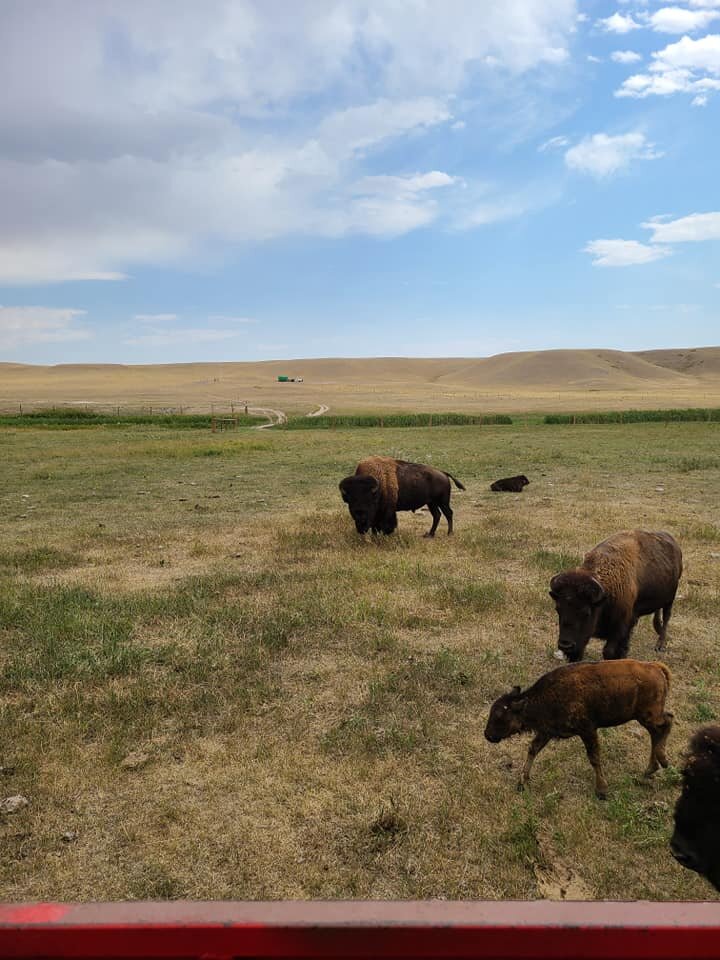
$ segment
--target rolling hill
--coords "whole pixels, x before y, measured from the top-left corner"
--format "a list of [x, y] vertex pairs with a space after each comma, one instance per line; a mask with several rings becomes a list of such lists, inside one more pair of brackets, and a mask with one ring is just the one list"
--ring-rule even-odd
[[[355, 358], [158, 365], [74, 364], [42, 366], [0, 362], [0, 408], [6, 410], [67, 404], [87, 404], [94, 407], [131, 406], [197, 411], [230, 409], [230, 405], [272, 406], [292, 412], [307, 412], [316, 405], [326, 404], [335, 412], [358, 410], [408, 410], [507, 411], [720, 405], [720, 347], [630, 352], [607, 350], [558, 350], [509, 353], [483, 358]], [[279, 374], [304, 377], [304, 383], [281, 384], [276, 381]]]

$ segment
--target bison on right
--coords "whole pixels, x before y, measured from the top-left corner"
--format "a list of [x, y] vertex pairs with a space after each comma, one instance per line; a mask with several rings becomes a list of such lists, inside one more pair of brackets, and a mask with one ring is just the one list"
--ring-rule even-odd
[[653, 626], [658, 637], [655, 649], [661, 651], [665, 648], [667, 627], [682, 571], [682, 552], [676, 540], [667, 532], [651, 532], [637, 529], [618, 533], [599, 544], [587, 553], [581, 567], [557, 574], [550, 582], [550, 595], [554, 601], [559, 620], [558, 649], [572, 662], [581, 661], [588, 642], [594, 637], [604, 640], [603, 658], [609, 660], [627, 657], [631, 633], [640, 617], [653, 614]]
[[704, 876], [720, 892], [720, 725], [709, 725], [698, 730], [691, 739], [688, 757], [683, 769], [683, 782], [681, 795], [676, 804], [674, 815], [675, 826], [670, 845], [672, 854], [681, 865]]

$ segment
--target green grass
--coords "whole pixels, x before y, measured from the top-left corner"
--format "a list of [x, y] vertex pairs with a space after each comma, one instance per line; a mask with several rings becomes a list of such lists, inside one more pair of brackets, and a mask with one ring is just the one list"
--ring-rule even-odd
[[425, 427], [499, 425], [510, 425], [514, 422], [510, 416], [502, 414], [473, 415], [454, 413], [428, 413], [422, 414], [323, 415], [315, 417], [291, 417], [279, 428], [285, 430], [316, 430], [323, 429], [379, 427], [387, 428], [400, 427]]
[[[679, 785], [669, 770], [643, 785], [649, 738], [622, 726], [601, 741], [611, 799], [602, 806], [592, 793], [592, 773], [579, 741], [553, 744], [539, 756], [526, 794], [514, 792], [527, 747], [525, 736], [493, 746], [482, 737], [489, 706], [497, 696], [552, 669], [558, 619], [547, 595], [548, 578], [613, 531], [640, 525], [678, 534], [687, 567], [671, 622], [666, 659], [673, 673], [670, 706], [676, 717], [668, 748], [676, 769], [692, 729], [717, 714], [718, 516], [720, 473], [712, 469], [718, 427], [706, 422], [575, 425], [573, 430], [518, 424], [246, 432], [208, 435], [151, 423], [78, 431], [0, 427], [5, 467], [0, 515], [0, 763], [4, 796], [22, 792], [32, 801], [25, 810], [0, 820], [0, 885], [5, 899], [447, 897], [535, 897], [546, 836], [562, 837], [562, 856], [599, 897], [679, 899], [710, 896], [705, 883], [673, 863], [665, 847]], [[369, 454], [394, 456], [449, 468], [468, 488], [452, 493], [456, 535], [426, 540], [428, 514], [400, 513], [398, 532], [389, 538], [358, 537], [336, 485]], [[492, 479], [522, 471], [532, 480], [522, 497], [497, 497], [487, 489]], [[631, 655], [655, 660], [652, 626], [642, 619], [633, 635]], [[599, 658], [600, 644], [592, 642], [587, 656]]]
[[675, 422], [712, 421], [717, 422], [720, 418], [720, 408], [687, 408], [679, 409], [635, 410], [560, 414], [547, 414], [544, 418], [545, 424], [607, 424], [651, 422]]

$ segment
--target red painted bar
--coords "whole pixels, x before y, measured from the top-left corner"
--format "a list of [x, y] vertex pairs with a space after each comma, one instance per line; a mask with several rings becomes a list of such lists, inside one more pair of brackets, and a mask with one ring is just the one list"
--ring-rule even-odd
[[720, 903], [580, 902], [438, 902], [190, 902], [83, 904], [37, 903], [0, 905], [0, 958], [189, 958], [325, 958], [482, 958], [488, 960], [551, 960], [569, 958], [627, 960], [720, 958]]

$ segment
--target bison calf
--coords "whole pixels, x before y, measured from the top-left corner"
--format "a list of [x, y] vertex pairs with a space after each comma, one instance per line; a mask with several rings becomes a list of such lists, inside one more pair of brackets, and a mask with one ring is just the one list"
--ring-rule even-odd
[[720, 726], [714, 725], [702, 728], [695, 733], [690, 742], [690, 752], [683, 769], [683, 787], [674, 812], [675, 826], [670, 845], [673, 856], [684, 866], [704, 876], [720, 892]]
[[600, 799], [606, 798], [608, 788], [601, 766], [597, 729], [624, 724], [634, 719], [649, 731], [651, 742], [650, 762], [644, 776], [650, 777], [660, 767], [668, 766], [665, 744], [671, 728], [673, 714], [665, 711], [665, 701], [670, 681], [670, 672], [664, 664], [657, 662], [642, 662], [629, 659], [620, 661], [578, 664], [562, 666], [544, 675], [523, 693], [519, 686], [497, 699], [491, 708], [484, 736], [493, 744], [520, 732], [533, 732], [535, 736], [531, 742], [519, 785], [521, 790], [528, 781], [534, 759], [551, 739], [581, 738], [595, 773], [595, 792]]
[[358, 533], [363, 534], [372, 529], [373, 533], [391, 534], [397, 528], [397, 511], [415, 510], [427, 504], [432, 516], [432, 527], [425, 536], [434, 537], [442, 513], [447, 519], [449, 535], [453, 533], [453, 512], [450, 506], [451, 479], [460, 490], [465, 489], [461, 482], [447, 473], [430, 466], [386, 457], [374, 456], [361, 461], [357, 467], [354, 475], [344, 478], [339, 485], [343, 501], [347, 504]]
[[665, 648], [667, 627], [682, 571], [682, 553], [675, 539], [669, 533], [634, 530], [619, 533], [602, 542], [587, 553], [581, 566], [573, 570], [557, 574], [550, 582], [550, 595], [554, 600], [559, 619], [558, 647], [571, 662], [581, 660], [588, 642], [593, 636], [605, 640], [603, 655], [604, 659], [618, 659], [627, 656], [631, 634], [640, 616], [654, 614], [653, 625], [658, 637], [655, 649], [661, 651]]
[[516, 475], [518, 476], [500, 479], [492, 483], [490, 487], [491, 491], [496, 492], [522, 492], [524, 487], [530, 482], [525, 475]]

